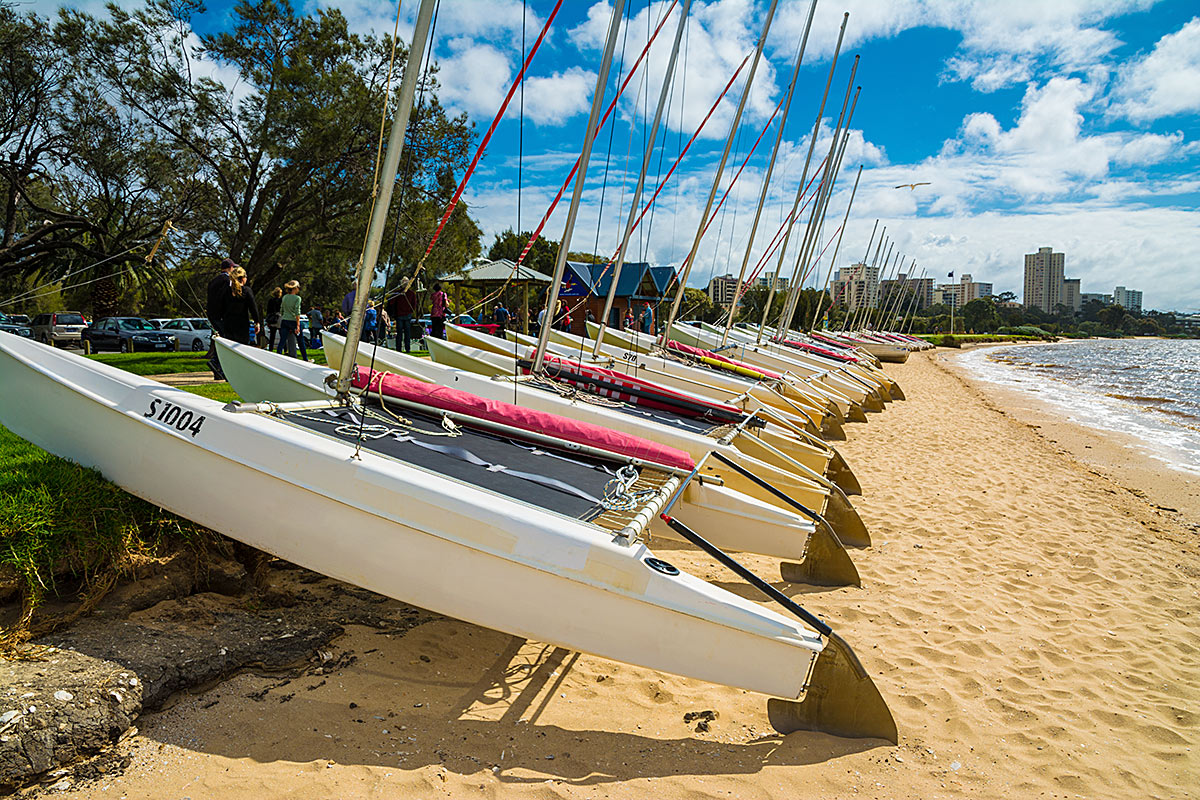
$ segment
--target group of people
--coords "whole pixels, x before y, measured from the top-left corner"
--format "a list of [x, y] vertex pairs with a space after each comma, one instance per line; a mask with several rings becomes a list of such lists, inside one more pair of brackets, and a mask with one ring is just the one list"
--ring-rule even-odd
[[[243, 344], [249, 344], [253, 335], [258, 345], [279, 353], [308, 360], [306, 344], [302, 329], [302, 301], [299, 282], [293, 279], [273, 290], [266, 304], [265, 317], [261, 315], [244, 269], [227, 257], [207, 287], [207, 315], [215, 334]], [[363, 322], [362, 342], [382, 344], [395, 324], [395, 350], [412, 352], [413, 341], [425, 335], [419, 326], [421, 302], [410, 281], [402, 290], [390, 295], [380, 304], [369, 301]], [[342, 300], [340, 309], [330, 311], [328, 320], [320, 306], [308, 310], [309, 342], [315, 347], [321, 347], [321, 333], [326, 330], [345, 335], [357, 288], [353, 286]], [[441, 283], [433, 284], [430, 314], [430, 335], [445, 340], [450, 301]], [[654, 308], [645, 302], [636, 318], [631, 306], [622, 317], [621, 329], [653, 334], [656, 330]], [[573, 320], [567, 303], [559, 298], [549, 324], [555, 329], [570, 332]], [[499, 301], [491, 311], [491, 322], [499, 327], [497, 333], [502, 337], [513, 322], [513, 314]], [[209, 344], [208, 363], [217, 379], [224, 380], [214, 345]], [[536, 332], [547, 323], [548, 309], [543, 305], [533, 326]], [[588, 322], [595, 322], [592, 310], [584, 312]]]
[[[293, 279], [273, 290], [266, 304], [265, 317], [260, 311], [251, 288], [248, 284], [246, 270], [229, 258], [225, 258], [208, 285], [206, 315], [215, 334], [240, 344], [250, 344], [253, 337], [255, 343], [279, 353], [297, 357], [308, 360], [306, 345], [301, 325], [302, 305], [299, 282]], [[321, 308], [313, 307], [308, 313], [310, 340], [316, 348], [320, 346], [320, 335], [326, 323]], [[208, 364], [216, 379], [223, 380], [224, 375], [216, 355], [215, 344], [210, 341]]]

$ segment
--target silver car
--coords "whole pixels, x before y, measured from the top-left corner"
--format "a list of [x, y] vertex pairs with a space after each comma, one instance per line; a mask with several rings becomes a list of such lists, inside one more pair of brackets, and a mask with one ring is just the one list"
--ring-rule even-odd
[[202, 318], [178, 318], [165, 321], [161, 326], [161, 331], [174, 335], [178, 341], [178, 350], [207, 351], [210, 345], [212, 332], [209, 320]]
[[89, 325], [84, 317], [78, 312], [41, 313], [35, 317], [31, 326], [34, 339], [45, 344], [57, 346], [80, 345], [82, 330]]

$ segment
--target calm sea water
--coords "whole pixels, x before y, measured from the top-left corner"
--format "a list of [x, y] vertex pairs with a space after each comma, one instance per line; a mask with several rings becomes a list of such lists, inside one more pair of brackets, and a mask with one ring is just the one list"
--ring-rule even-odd
[[1132, 434], [1142, 440], [1144, 450], [1182, 470], [1200, 475], [1200, 340], [1088, 340], [1010, 347], [982, 348], [964, 354], [959, 361], [982, 379], [1034, 395], [1066, 411], [1072, 421], [1095, 428]]

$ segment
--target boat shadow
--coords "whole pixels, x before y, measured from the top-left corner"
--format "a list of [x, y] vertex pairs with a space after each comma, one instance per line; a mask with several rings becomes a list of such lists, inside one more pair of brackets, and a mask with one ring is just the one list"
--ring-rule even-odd
[[[623, 666], [445, 618], [419, 627], [407, 636], [376, 643], [379, 633], [358, 631], [349, 636], [347, 652], [357, 652], [361, 659], [338, 672], [337, 685], [355, 688], [352, 695], [341, 694], [311, 674], [271, 686], [266, 693], [238, 694], [228, 685], [213, 689], [214, 698], [198, 698], [197, 708], [236, 727], [239, 714], [252, 721], [271, 711], [270, 735], [205, 736], [177, 742], [166, 725], [160, 741], [225, 757], [296, 763], [335, 759], [340, 766], [364, 766], [413, 771], [432, 767], [475, 779], [487, 770], [501, 783], [519, 785], [556, 781], [583, 787], [653, 777], [755, 774], [769, 766], [814, 764], [889, 745], [881, 740], [856, 740], [805, 732], [782, 736], [772, 733], [737, 742], [711, 740], [743, 729], [742, 721], [759, 730], [766, 727], [765, 715], [751, 720], [717, 719], [710, 734], [693, 733], [694, 722], [684, 722], [685, 711], [721, 707], [720, 699], [677, 697], [664, 685], [665, 699], [645, 700], [646, 672]], [[445, 639], [458, 639], [453, 652], [442, 650], [427, 661], [420, 655]], [[159, 739], [158, 725], [149, 724], [143, 735]], [[666, 720], [661, 712], [667, 703], [677, 707]], [[357, 697], [353, 708], [340, 699], [349, 696]], [[639, 703], [655, 706], [647, 711], [636, 707]], [[267, 704], [247, 703], [246, 696]]]

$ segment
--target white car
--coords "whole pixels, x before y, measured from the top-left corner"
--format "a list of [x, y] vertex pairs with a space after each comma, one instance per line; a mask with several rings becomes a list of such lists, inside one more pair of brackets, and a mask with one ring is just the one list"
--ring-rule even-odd
[[160, 329], [175, 336], [179, 343], [178, 350], [207, 351], [210, 345], [212, 332], [209, 320], [202, 318], [179, 318], [164, 321]]

